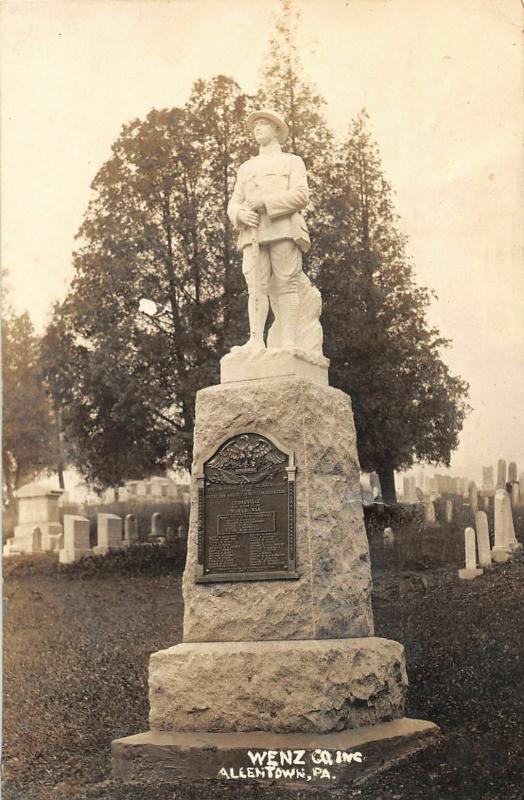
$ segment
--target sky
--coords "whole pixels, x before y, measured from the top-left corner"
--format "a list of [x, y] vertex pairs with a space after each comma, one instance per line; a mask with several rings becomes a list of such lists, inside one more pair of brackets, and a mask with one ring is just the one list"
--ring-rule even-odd
[[[523, 93], [522, 4], [517, 0], [295, 0], [301, 16], [299, 45], [306, 79], [314, 83], [327, 102], [326, 115], [337, 135], [343, 138], [354, 115], [366, 107], [388, 179], [394, 187], [401, 230], [407, 234], [418, 282], [436, 291], [428, 317], [454, 345], [443, 355], [450, 368], [469, 382], [471, 411], [452, 460], [451, 473], [480, 479], [480, 465], [515, 460], [524, 471], [524, 220], [522, 206], [523, 166]], [[38, 331], [42, 331], [54, 302], [64, 297], [72, 276], [71, 253], [90, 195], [90, 183], [105, 160], [123, 124], [156, 109], [185, 103], [193, 81], [221, 73], [234, 77], [245, 92], [255, 92], [278, 4], [269, 0], [183, 0], [134, 2], [130, 0], [36, 1], [4, 0], [1, 9], [1, 208], [3, 268], [8, 270], [12, 302], [19, 313], [27, 308]]]

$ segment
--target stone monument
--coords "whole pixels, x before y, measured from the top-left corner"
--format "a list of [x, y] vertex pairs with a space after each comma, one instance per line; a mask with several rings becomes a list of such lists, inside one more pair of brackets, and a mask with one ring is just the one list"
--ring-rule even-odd
[[123, 523], [122, 518], [116, 515], [107, 513], [97, 513], [97, 544], [93, 549], [93, 554], [98, 555], [106, 555], [112, 550], [118, 550], [124, 548], [123, 539]]
[[476, 541], [475, 528], [469, 527], [465, 529], [465, 568], [459, 570], [458, 574], [460, 579], [465, 580], [471, 580], [483, 574], [483, 568], [477, 568]]
[[64, 546], [59, 553], [59, 559], [60, 563], [69, 564], [87, 556], [91, 556], [93, 552], [90, 546], [89, 524], [89, 520], [81, 516], [64, 515]]
[[18, 501], [18, 523], [15, 528], [11, 547], [18, 552], [29, 554], [34, 552], [35, 545], [34, 528], [37, 527], [42, 534], [37, 546], [37, 551], [57, 551], [61, 548], [63, 539], [63, 528], [59, 520], [59, 499], [62, 494], [62, 490], [56, 490], [35, 483], [25, 485], [14, 493]]
[[[240, 235], [249, 294], [250, 339], [222, 359], [221, 383], [197, 393], [187, 560], [183, 582], [185, 610], [182, 643], [153, 654], [150, 663], [150, 731], [113, 742], [113, 770], [120, 779], [151, 784], [196, 781], [211, 782], [203, 797], [218, 796], [216, 785], [233, 780], [301, 787], [347, 784], [388, 765], [432, 741], [439, 729], [432, 723], [403, 717], [407, 683], [403, 645], [374, 636], [369, 552], [363, 518], [355, 431], [349, 396], [329, 386], [320, 325], [320, 296], [301, 272], [301, 252], [308, 238], [300, 212], [307, 202], [307, 178], [302, 160], [280, 150], [288, 128], [276, 113], [265, 111], [252, 114], [247, 121], [260, 146], [260, 155], [241, 166], [229, 211]], [[263, 334], [269, 303], [276, 317], [266, 343]]]

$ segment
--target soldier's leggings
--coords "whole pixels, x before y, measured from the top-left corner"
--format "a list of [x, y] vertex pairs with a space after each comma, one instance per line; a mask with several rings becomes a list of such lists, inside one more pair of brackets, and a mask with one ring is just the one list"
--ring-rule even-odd
[[[292, 239], [287, 239], [259, 245], [259, 261], [258, 265], [260, 286], [263, 293], [268, 294], [270, 288], [278, 293], [285, 293], [297, 291], [302, 267], [302, 252]], [[243, 264], [242, 269], [245, 277], [249, 292], [254, 291], [256, 282], [254, 268], [251, 255], [251, 244], [243, 248]]]

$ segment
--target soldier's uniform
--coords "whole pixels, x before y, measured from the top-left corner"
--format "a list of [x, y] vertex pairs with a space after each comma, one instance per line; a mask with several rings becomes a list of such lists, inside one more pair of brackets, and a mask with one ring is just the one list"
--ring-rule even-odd
[[304, 163], [300, 157], [290, 153], [283, 153], [279, 144], [274, 141], [269, 151], [252, 158], [240, 166], [234, 191], [228, 207], [228, 214], [234, 226], [239, 232], [237, 246], [243, 253], [243, 270], [249, 289], [253, 289], [254, 272], [251, 254], [251, 240], [253, 228], [242, 224], [238, 219], [238, 213], [241, 207], [249, 204], [251, 199], [262, 197], [266, 208], [261, 210], [258, 229], [259, 253], [259, 275], [261, 291], [268, 294], [270, 280], [273, 275], [274, 287], [279, 294], [297, 290], [302, 263], [302, 252], [309, 250], [310, 242], [305, 222], [300, 212], [307, 205], [309, 198], [306, 169]]
[[[243, 253], [243, 270], [248, 288], [248, 307], [250, 323], [250, 340], [246, 346], [264, 347], [263, 333], [270, 300], [278, 324], [280, 347], [294, 348], [299, 307], [298, 288], [302, 270], [302, 255], [310, 246], [309, 236], [301, 211], [308, 203], [309, 195], [305, 165], [301, 158], [293, 154], [282, 152], [281, 145], [288, 133], [287, 125], [275, 111], [261, 110], [248, 116], [247, 125], [252, 132], [257, 119], [264, 118], [275, 125], [276, 138], [261, 149], [261, 153], [240, 166], [234, 191], [228, 206], [228, 214], [234, 226], [239, 232], [238, 247]], [[238, 218], [242, 208], [252, 209], [256, 207], [259, 215], [258, 229], [244, 224]], [[254, 234], [257, 238], [258, 258], [254, 259], [252, 243]]]

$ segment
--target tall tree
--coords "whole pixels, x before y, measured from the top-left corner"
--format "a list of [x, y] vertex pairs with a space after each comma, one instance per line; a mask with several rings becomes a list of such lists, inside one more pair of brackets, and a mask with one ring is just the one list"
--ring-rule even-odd
[[[77, 461], [86, 474], [109, 486], [133, 476], [136, 469], [157, 469], [168, 462], [187, 467], [191, 464], [195, 393], [199, 388], [218, 382], [219, 358], [235, 343], [239, 343], [245, 323], [245, 301], [239, 261], [234, 254], [234, 235], [225, 211], [238, 164], [248, 156], [250, 146], [243, 129], [248, 101], [233, 80], [220, 76], [210, 81], [197, 81], [187, 104], [182, 108], [152, 110], [145, 119], [126, 124], [112, 149], [112, 157], [99, 171], [92, 185], [93, 195], [79, 233], [80, 246], [74, 258], [75, 274], [70, 293], [53, 322], [61, 326], [63, 347], [61, 380], [53, 383], [64, 395], [76, 398], [69, 406], [66, 434], [77, 443]], [[146, 296], [164, 310], [149, 322], [139, 311], [139, 300]], [[145, 462], [135, 456], [140, 443], [149, 454]], [[137, 436], [128, 434], [131, 420]], [[119, 455], [113, 453], [118, 443]]]
[[282, 0], [280, 11], [274, 16], [274, 25], [262, 71], [260, 86], [256, 96], [257, 106], [274, 108], [282, 114], [289, 127], [289, 136], [284, 149], [302, 157], [307, 167], [311, 198], [307, 213], [317, 234], [312, 240], [312, 250], [305, 262], [305, 269], [313, 273], [319, 257], [318, 243], [322, 227], [329, 225], [326, 209], [335, 153], [334, 136], [326, 121], [325, 114], [326, 103], [313, 84], [305, 79], [297, 42], [300, 16], [290, 0]]
[[55, 467], [56, 453], [56, 429], [42, 380], [39, 359], [39, 342], [27, 312], [17, 316], [9, 307], [4, 308], [2, 335], [3, 423], [2, 450], [5, 496], [8, 503], [13, 504], [15, 490], [22, 484], [32, 479], [39, 471]]
[[324, 326], [327, 353], [332, 359], [332, 383], [352, 396], [357, 432], [360, 462], [364, 470], [379, 472], [384, 499], [395, 502], [393, 471], [410, 467], [416, 459], [448, 464], [451, 452], [456, 446], [466, 412], [467, 383], [450, 374], [439, 353], [448, 343], [436, 329], [428, 327], [425, 314], [432, 295], [427, 289], [416, 285], [412, 265], [406, 251], [406, 239], [398, 232], [398, 221], [394, 211], [391, 188], [383, 176], [378, 148], [369, 134], [367, 113], [362, 112], [351, 126], [348, 138], [341, 149], [330, 201], [330, 212], [336, 223], [336, 240], [322, 242], [326, 256], [319, 273], [319, 283], [324, 299]]

